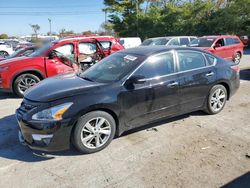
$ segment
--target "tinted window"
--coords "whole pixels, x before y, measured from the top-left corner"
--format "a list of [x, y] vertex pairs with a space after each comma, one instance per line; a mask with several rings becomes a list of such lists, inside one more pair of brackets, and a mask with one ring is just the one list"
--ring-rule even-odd
[[234, 40], [231, 38], [227, 38], [225, 39], [226, 41], [226, 45], [230, 45], [234, 44]]
[[188, 45], [189, 43], [189, 39], [187, 38], [180, 38], [180, 45]]
[[166, 53], [161, 55], [153, 56], [149, 57], [146, 61], [134, 74], [135, 75], [141, 75], [146, 77], [144, 78], [152, 78], [157, 76], [161, 76], [173, 73], [175, 72], [174, 65], [173, 54], [171, 53]]
[[152, 45], [150, 44], [154, 41], [152, 39], [148, 39], [146, 40], [140, 45], [145, 46]]
[[236, 38], [232, 39], [234, 40], [234, 44], [239, 44], [240, 42], [240, 40]]
[[193, 52], [179, 51], [178, 53], [179, 63], [179, 67], [180, 71], [192, 70], [193, 69], [204, 67], [206, 66], [206, 62], [203, 55], [201, 53], [197, 52]]
[[169, 43], [168, 45], [175, 45], [179, 46], [180, 44], [178, 38], [173, 38]]
[[167, 39], [163, 38], [162, 39], [158, 39], [153, 42], [155, 46], [156, 45], [167, 45], [165, 44], [169, 41]]
[[209, 55], [205, 54], [205, 56], [209, 65], [213, 65], [215, 63], [216, 59], [216, 58]]
[[215, 40], [214, 38], [198, 38], [193, 40], [192, 40], [189, 46], [194, 47], [211, 47]]

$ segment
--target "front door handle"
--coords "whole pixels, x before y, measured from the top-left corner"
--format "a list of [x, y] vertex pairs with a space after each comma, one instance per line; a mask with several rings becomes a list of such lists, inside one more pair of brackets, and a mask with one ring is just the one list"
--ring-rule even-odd
[[214, 74], [214, 72], [210, 72], [206, 74], [207, 77], [215, 75]]
[[168, 84], [167, 83], [167, 87], [174, 88], [172, 87], [178, 86], [179, 83], [177, 82], [172, 82]]

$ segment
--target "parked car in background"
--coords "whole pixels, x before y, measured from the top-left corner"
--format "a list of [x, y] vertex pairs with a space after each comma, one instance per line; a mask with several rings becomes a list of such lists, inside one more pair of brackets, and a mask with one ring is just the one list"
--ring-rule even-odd
[[150, 46], [127, 49], [113, 54], [92, 67], [83, 73], [62, 75], [44, 80], [26, 92], [20, 107], [15, 113], [18, 120], [20, 129], [19, 134], [20, 142], [25, 143], [31, 148], [46, 151], [52, 151], [68, 149], [71, 141], [81, 153], [91, 153], [99, 151], [107, 147], [114, 137], [120, 135], [125, 131], [165, 118], [171, 117], [199, 110], [203, 110], [210, 114], [216, 114], [223, 110], [227, 100], [239, 89], [239, 67], [234, 64], [205, 51], [192, 48], [182, 48], [159, 46]]
[[[120, 50], [123, 46], [118, 46], [113, 43], [114, 38], [110, 37], [94, 37], [79, 37], [75, 38], [70, 38], [54, 41], [47, 44], [28, 56], [29, 57], [21, 57], [9, 59], [5, 60], [0, 63], [0, 89], [7, 91], [13, 92], [20, 97], [22, 97], [25, 91], [29, 88], [45, 78], [61, 74], [73, 72], [77, 72], [82, 64], [92, 65], [98, 62], [103, 58], [111, 54], [116, 50]], [[99, 39], [104, 43], [108, 43], [112, 46], [105, 48], [104, 49], [99, 41]]]
[[193, 40], [197, 38], [193, 36], [174, 36], [172, 37], [161, 37], [151, 38], [144, 40], [141, 46], [147, 46], [158, 45], [175, 46], [185, 46], [189, 45], [189, 43]]
[[23, 41], [19, 43], [18, 44], [15, 49], [15, 51], [20, 50], [18, 49], [23, 48], [35, 46], [35, 44], [30, 42], [24, 41]]
[[220, 35], [218, 36], [206, 36], [200, 37], [192, 41], [189, 46], [192, 47], [196, 47], [205, 50], [209, 51], [225, 59], [232, 61], [234, 61], [235, 64], [239, 64], [242, 56], [243, 54], [243, 48], [244, 46], [240, 39], [236, 36], [224, 35]]
[[1, 58], [5, 58], [10, 55], [14, 52], [13, 47], [11, 45], [7, 44], [4, 42], [0, 42], [0, 56]]
[[142, 42], [140, 38], [138, 37], [127, 37], [125, 38], [120, 38], [120, 42], [124, 47], [126, 49], [139, 46], [139, 44], [140, 46]]
[[244, 45], [244, 46], [248, 46], [249, 41], [249, 37], [247, 36], [241, 36], [240, 38], [242, 42]]
[[8, 59], [14, 58], [16, 57], [27, 56], [29, 55], [38, 49], [38, 47], [36, 46], [31, 46], [29, 47], [21, 48], [16, 51], [9, 56], [8, 56], [5, 58], [0, 58], [0, 62], [1, 61]]

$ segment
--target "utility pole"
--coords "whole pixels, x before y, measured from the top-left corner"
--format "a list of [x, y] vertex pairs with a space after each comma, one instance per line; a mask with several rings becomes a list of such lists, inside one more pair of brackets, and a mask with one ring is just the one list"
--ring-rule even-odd
[[107, 10], [105, 8], [105, 25], [104, 23], [105, 27], [105, 36], [107, 33]]
[[50, 27], [49, 34], [50, 36], [51, 34], [51, 20], [52, 19], [48, 18], [49, 24], [49, 29]]
[[138, 11], [139, 9], [138, 0], [136, 0], [136, 24], [137, 38], [139, 35], [139, 31], [138, 33], [139, 28], [138, 17]]

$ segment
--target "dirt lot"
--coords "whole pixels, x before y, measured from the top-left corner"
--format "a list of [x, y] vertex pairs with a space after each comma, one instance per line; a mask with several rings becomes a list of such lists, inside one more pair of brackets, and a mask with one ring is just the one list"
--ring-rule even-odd
[[0, 187], [97, 187], [220, 187], [226, 185], [229, 187], [250, 187], [250, 77], [250, 50], [244, 57], [241, 66], [244, 70], [241, 71], [241, 86], [238, 92], [227, 104], [223, 112], [215, 116], [211, 116], [198, 112], [182, 116], [137, 130], [116, 139], [111, 144], [108, 148], [98, 153], [89, 155], [81, 155], [73, 149], [63, 152], [53, 154], [50, 158], [44, 158], [33, 155], [31, 150], [19, 144], [17, 137], [17, 127], [14, 115], [15, 110], [19, 105], [21, 100], [12, 97], [6, 94], [0, 94]]

